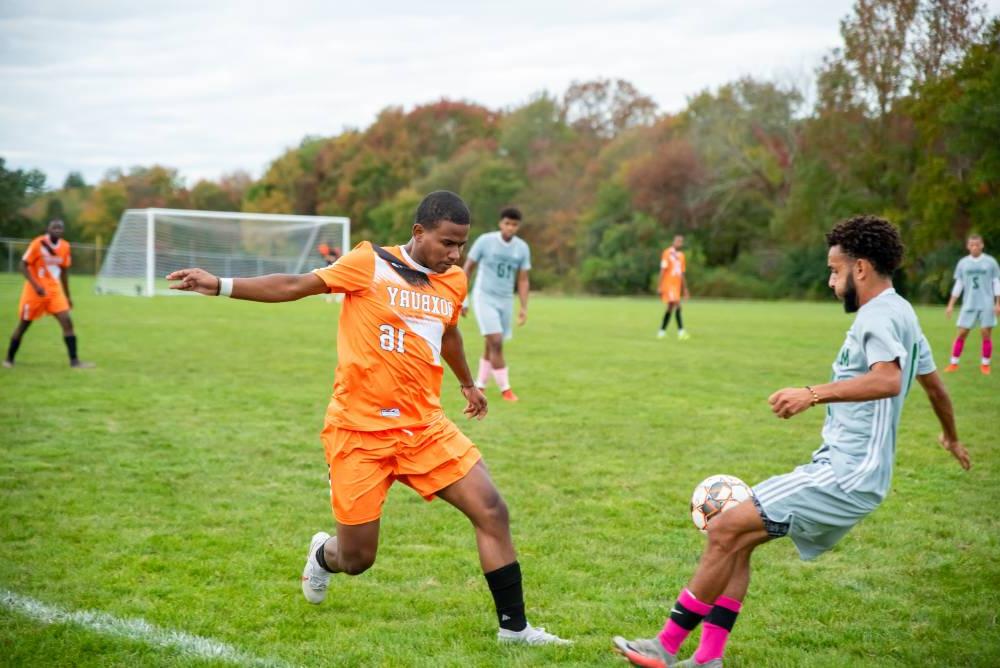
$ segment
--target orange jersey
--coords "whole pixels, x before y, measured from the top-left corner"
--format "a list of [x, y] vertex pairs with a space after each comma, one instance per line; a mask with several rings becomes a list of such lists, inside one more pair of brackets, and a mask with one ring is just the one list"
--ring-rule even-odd
[[338, 362], [333, 392], [326, 416], [326, 424], [357, 431], [376, 431], [426, 425], [441, 417], [440, 392], [442, 379], [441, 344], [445, 328], [457, 325], [462, 303], [467, 293], [466, 274], [457, 266], [439, 274], [420, 266], [399, 246], [384, 249], [402, 266], [425, 274], [429, 282], [427, 286], [410, 284], [384, 259], [378, 255], [370, 242], [362, 242], [332, 265], [313, 271], [325, 283], [329, 292], [345, 293], [338, 334]]
[[63, 268], [68, 268], [71, 264], [70, 244], [64, 239], [60, 239], [57, 244], [52, 244], [50, 237], [46, 234], [37, 237], [32, 240], [22, 258], [27, 265], [29, 272], [35, 281], [39, 283], [46, 291], [61, 289], [60, 278]]
[[662, 271], [660, 282], [660, 286], [661, 290], [669, 286], [681, 286], [686, 268], [686, 260], [683, 252], [676, 250], [672, 247], [669, 247], [663, 251], [661, 258], [661, 263], [660, 267]]

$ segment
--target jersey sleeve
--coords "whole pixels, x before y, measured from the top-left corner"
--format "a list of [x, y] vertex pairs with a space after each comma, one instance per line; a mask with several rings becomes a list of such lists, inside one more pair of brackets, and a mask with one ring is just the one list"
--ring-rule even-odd
[[890, 319], [878, 314], [874, 314], [861, 323], [861, 341], [868, 368], [880, 362], [889, 362], [899, 359], [901, 368], [907, 360], [908, 354]]
[[361, 242], [351, 251], [340, 258], [333, 264], [313, 271], [326, 285], [328, 292], [341, 293], [354, 293], [366, 290], [371, 286], [374, 274], [374, 252], [369, 242]]
[[960, 281], [964, 263], [964, 257], [962, 261], [961, 259], [956, 265], [954, 273], [953, 278]]
[[660, 267], [661, 270], [666, 270], [668, 267], [668, 253], [665, 249], [661, 254]]
[[485, 240], [485, 235], [481, 235], [474, 242], [468, 254], [468, 259], [477, 263], [481, 261], [484, 251]]
[[40, 254], [41, 242], [37, 238], [31, 241], [21, 260], [30, 265], [33, 262], [37, 260]]
[[928, 341], [925, 335], [922, 334], [918, 343], [917, 362], [917, 375], [926, 375], [936, 371], [936, 366], [933, 357], [932, 351]]

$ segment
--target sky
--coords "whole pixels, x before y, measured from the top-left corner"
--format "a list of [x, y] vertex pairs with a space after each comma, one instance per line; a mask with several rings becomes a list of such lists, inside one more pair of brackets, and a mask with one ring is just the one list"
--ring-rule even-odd
[[364, 128], [387, 106], [411, 107], [443, 98], [466, 100], [499, 109], [520, 105], [542, 90], [560, 96], [572, 82], [604, 77], [627, 79], [666, 111], [682, 110], [689, 96], [746, 75], [807, 86], [822, 55], [840, 44], [838, 21], [850, 11], [851, 1], [707, 0], [702, 2], [623, 0], [617, 2], [509, 0], [503, 3], [424, 1], [345, 3], [341, 1], [234, 2], [177, 0], [168, 2], [5, 0], [0, 6], [0, 152], [10, 168], [41, 168], [52, 187], [59, 187], [69, 171], [80, 171], [91, 184], [110, 168], [157, 164], [177, 168], [189, 184], [241, 168], [259, 177], [269, 162], [307, 135], [331, 136], [348, 127]]

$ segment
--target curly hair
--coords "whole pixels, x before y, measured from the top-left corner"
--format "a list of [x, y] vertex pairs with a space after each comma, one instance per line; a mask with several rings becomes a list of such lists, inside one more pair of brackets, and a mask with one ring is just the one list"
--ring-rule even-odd
[[904, 248], [897, 228], [884, 219], [873, 215], [859, 215], [840, 222], [826, 235], [828, 247], [839, 246], [843, 252], [853, 258], [868, 260], [877, 272], [883, 276], [891, 276], [902, 262]]
[[512, 207], [506, 207], [501, 210], [500, 215], [500, 220], [505, 218], [518, 221], [522, 221], [522, 215], [519, 209]]

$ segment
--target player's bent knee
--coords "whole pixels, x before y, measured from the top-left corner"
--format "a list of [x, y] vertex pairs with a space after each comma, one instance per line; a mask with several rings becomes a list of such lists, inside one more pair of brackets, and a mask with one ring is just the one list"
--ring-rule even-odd
[[359, 575], [372, 567], [376, 561], [377, 548], [369, 548], [368, 547], [345, 550], [342, 547], [338, 555], [338, 563], [343, 572], [349, 575]]
[[359, 575], [369, 569], [374, 565], [376, 557], [375, 552], [360, 552], [341, 556], [340, 561], [340, 565], [344, 573], [350, 575]]

